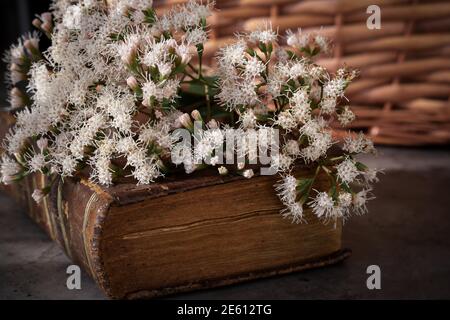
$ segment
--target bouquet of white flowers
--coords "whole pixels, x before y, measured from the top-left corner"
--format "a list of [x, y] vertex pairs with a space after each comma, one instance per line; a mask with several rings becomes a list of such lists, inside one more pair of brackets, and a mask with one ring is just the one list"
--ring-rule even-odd
[[[202, 56], [208, 33], [207, 19], [214, 5], [192, 1], [158, 16], [149, 0], [119, 0], [107, 4], [99, 0], [54, 0], [50, 12], [37, 17], [33, 23], [52, 43], [45, 51], [41, 51], [38, 33], [27, 34], [11, 47], [6, 57], [9, 69], [10, 107], [17, 120], [4, 141], [5, 151], [1, 163], [1, 181], [6, 184], [18, 181], [35, 171], [50, 176], [49, 181], [80, 175], [88, 175], [92, 181], [105, 185], [117, 183], [122, 177], [130, 177], [140, 184], [148, 184], [167, 175], [181, 174], [179, 168], [188, 173], [217, 165], [219, 175], [240, 174], [250, 179], [259, 160], [273, 146], [269, 155], [269, 173], [281, 175], [281, 182], [274, 187], [285, 207], [282, 214], [297, 223], [303, 221], [303, 208], [311, 207], [315, 215], [325, 221], [348, 217], [351, 211], [365, 213], [366, 201], [372, 198], [370, 184], [377, 181], [377, 170], [368, 168], [354, 158], [360, 153], [374, 152], [373, 143], [362, 134], [349, 134], [337, 153], [328, 151], [335, 143], [329, 124], [336, 119], [344, 127], [356, 117], [346, 104], [345, 89], [356, 75], [355, 71], [340, 68], [334, 76], [314, 62], [314, 57], [329, 50], [329, 41], [318, 35], [289, 31], [285, 38], [287, 46], [281, 45], [276, 31], [269, 25], [259, 31], [236, 36], [236, 42], [221, 49], [217, 56], [217, 67], [205, 65]], [[316, 190], [315, 179], [321, 171], [330, 178], [330, 190]], [[295, 178], [293, 168], [303, 164], [311, 168], [315, 175]], [[183, 137], [180, 128], [185, 128], [195, 142], [193, 147], [180, 143]], [[50, 186], [33, 192], [35, 200], [40, 201], [51, 190]], [[225, 151], [227, 162], [223, 161], [223, 148], [236, 138], [240, 142]]]

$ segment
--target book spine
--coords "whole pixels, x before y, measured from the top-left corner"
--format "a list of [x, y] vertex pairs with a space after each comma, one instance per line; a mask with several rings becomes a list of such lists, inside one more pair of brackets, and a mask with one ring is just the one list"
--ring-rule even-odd
[[109, 284], [104, 271], [104, 266], [102, 260], [102, 250], [103, 224], [113, 202], [113, 198], [97, 186], [89, 181], [84, 179], [75, 181], [70, 179], [56, 184], [52, 189], [50, 203], [54, 206], [52, 210], [54, 216], [57, 223], [56, 230], [57, 240], [64, 248], [68, 256], [76, 263], [85, 269], [103, 290], [107, 294], [109, 294]]
[[113, 200], [110, 196], [88, 181], [68, 179], [57, 182], [52, 186], [50, 194], [38, 204], [30, 197], [35, 187], [40, 188], [45, 187], [47, 180], [43, 174], [33, 174], [23, 181], [22, 193], [27, 200], [28, 212], [30, 216], [48, 235], [51, 239], [59, 244], [73, 263], [78, 265], [88, 273], [108, 295], [109, 286], [101, 259], [101, 243], [103, 227], [102, 225]]

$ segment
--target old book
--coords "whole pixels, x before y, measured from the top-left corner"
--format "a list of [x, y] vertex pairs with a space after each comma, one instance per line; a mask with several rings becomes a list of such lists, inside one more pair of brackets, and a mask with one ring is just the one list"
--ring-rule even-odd
[[[309, 211], [306, 215], [307, 224], [294, 224], [280, 216], [279, 212], [282, 207], [273, 189], [277, 176], [259, 176], [249, 180], [239, 176], [223, 177], [209, 171], [205, 171], [175, 179], [170, 178], [150, 185], [137, 186], [133, 183], [121, 183], [109, 188], [101, 187], [85, 179], [69, 179], [53, 185], [50, 195], [37, 205], [31, 198], [32, 189], [46, 185], [45, 177], [36, 173], [15, 187], [16, 191], [28, 204], [30, 216], [56, 241], [63, 247], [69, 257], [89, 273], [107, 295], [113, 298], [135, 298], [152, 297], [203, 288], [207, 288], [322, 266], [340, 261], [349, 255], [349, 251], [341, 248], [341, 221], [325, 224], [317, 220]], [[327, 177], [319, 177], [319, 183], [327, 183]], [[312, 174], [305, 169], [300, 169], [304, 175]]]

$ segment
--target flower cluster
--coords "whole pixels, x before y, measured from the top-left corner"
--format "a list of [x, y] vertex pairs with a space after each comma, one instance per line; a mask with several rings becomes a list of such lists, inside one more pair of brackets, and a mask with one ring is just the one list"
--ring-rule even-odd
[[[373, 144], [362, 133], [355, 138], [350, 137], [346, 138], [340, 156], [330, 157], [330, 152], [337, 143], [333, 138], [330, 123], [336, 118], [344, 127], [356, 118], [346, 103], [345, 90], [356, 74], [355, 70], [340, 69], [332, 76], [324, 68], [314, 63], [314, 56], [329, 50], [329, 44], [322, 36], [288, 31], [287, 36], [287, 49], [279, 46], [277, 33], [269, 26], [264, 29], [240, 36], [236, 42], [220, 50], [218, 57], [220, 91], [217, 96], [220, 105], [238, 114], [238, 122], [243, 129], [258, 129], [268, 126], [281, 129], [281, 153], [273, 158], [277, 170], [283, 177], [276, 189], [285, 207], [283, 215], [291, 218], [295, 222], [303, 221], [303, 207], [310, 206], [318, 218], [325, 220], [347, 217], [352, 209], [359, 213], [365, 211], [365, 202], [371, 198], [369, 182], [376, 182], [376, 171], [371, 170], [355, 160], [355, 156], [360, 153], [374, 152]], [[295, 166], [302, 162], [316, 170], [311, 178], [295, 178], [293, 174]], [[330, 177], [330, 190], [314, 191], [314, 182], [321, 171]], [[352, 188], [363, 188], [358, 192]]]
[[[336, 143], [329, 125], [335, 119], [345, 127], [356, 117], [346, 104], [345, 90], [357, 73], [342, 68], [332, 75], [314, 62], [314, 56], [329, 50], [329, 44], [323, 36], [294, 32], [287, 32], [287, 50], [278, 44], [279, 35], [269, 26], [246, 35], [238, 35], [236, 42], [221, 49], [218, 54], [216, 75], [203, 62], [203, 50], [208, 37], [207, 19], [213, 6], [192, 1], [157, 16], [150, 0], [54, 0], [50, 11], [37, 17], [32, 24], [51, 40], [50, 47], [42, 51], [38, 33], [27, 34], [11, 47], [5, 59], [8, 64], [9, 101], [16, 120], [4, 141], [5, 151], [1, 160], [1, 181], [7, 185], [35, 172], [59, 178], [87, 175], [92, 181], [108, 186], [125, 177], [131, 177], [139, 184], [148, 184], [165, 175], [178, 172], [178, 166], [182, 165], [186, 174], [213, 165], [221, 175], [238, 174], [251, 179], [255, 174], [252, 165], [274, 144], [282, 150], [270, 155], [270, 169], [284, 177], [275, 188], [285, 207], [282, 214], [297, 223], [304, 220], [304, 208], [310, 207], [317, 217], [326, 221], [348, 216], [350, 212], [365, 213], [367, 200], [371, 199], [371, 184], [377, 181], [376, 172], [356, 160], [356, 155], [375, 151], [373, 145], [363, 134], [346, 137], [339, 152], [331, 150]], [[220, 158], [220, 151], [232, 139], [241, 142], [224, 156], [238, 159], [236, 168], [224, 165]], [[175, 134], [177, 128], [186, 128], [193, 135], [194, 147], [179, 145], [180, 137]], [[312, 174], [307, 177], [295, 177], [295, 168], [300, 164], [310, 166]], [[329, 190], [317, 190], [317, 177], [323, 173], [329, 177]], [[47, 187], [33, 192], [34, 199], [41, 200], [51, 189]], [[195, 134], [195, 123], [200, 123], [201, 133]], [[272, 139], [277, 129], [282, 133], [278, 140]], [[233, 136], [227, 134], [233, 128]]]
[[[52, 173], [64, 177], [73, 176], [89, 165], [91, 179], [108, 186], [119, 176], [128, 173], [139, 183], [147, 184], [164, 174], [164, 161], [173, 144], [169, 132], [176, 127], [176, 119], [180, 113], [175, 109], [181, 82], [186, 76], [194, 78], [198, 75], [188, 68], [191, 60], [207, 39], [206, 28], [206, 18], [210, 13], [210, 6], [190, 2], [187, 6], [177, 7], [159, 18], [155, 13], [150, 0], [115, 1], [107, 7], [104, 1], [86, 0], [82, 1], [56, 1], [52, 4], [53, 12], [42, 14], [32, 23], [51, 38], [51, 46], [44, 52], [40, 52], [38, 34], [30, 34], [20, 39], [17, 45], [13, 45], [6, 57], [9, 69], [10, 97], [11, 108], [15, 111], [16, 124], [6, 138], [6, 154], [2, 162], [2, 180], [6, 183], [33, 172]], [[38, 141], [46, 141], [38, 147]]]

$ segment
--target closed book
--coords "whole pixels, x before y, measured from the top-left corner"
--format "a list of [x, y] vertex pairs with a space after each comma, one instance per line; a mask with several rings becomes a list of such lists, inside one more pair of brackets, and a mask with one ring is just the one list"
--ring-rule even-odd
[[[226, 285], [253, 279], [319, 267], [338, 262], [347, 257], [350, 252], [341, 248], [342, 224], [340, 220], [322, 223], [307, 209], [305, 213], [306, 223], [295, 224], [279, 215], [283, 207], [276, 194], [273, 186], [279, 178], [275, 176], [259, 176], [249, 179], [239, 176], [220, 176], [215, 171], [203, 170], [190, 175], [181, 175], [174, 178], [169, 178], [147, 185], [138, 185], [125, 181], [110, 187], [101, 186], [81, 177], [68, 179], [53, 184], [50, 194], [37, 205], [30, 195], [35, 188], [41, 188], [47, 184], [46, 177], [40, 174], [32, 174], [19, 184], [14, 186], [16, 197], [27, 203], [30, 216], [47, 232], [52, 239], [60, 244], [71, 259], [86, 270], [110, 298], [145, 298]], [[306, 168], [298, 168], [298, 175], [308, 176], [313, 174]], [[328, 184], [327, 176], [318, 176], [318, 184]]]

